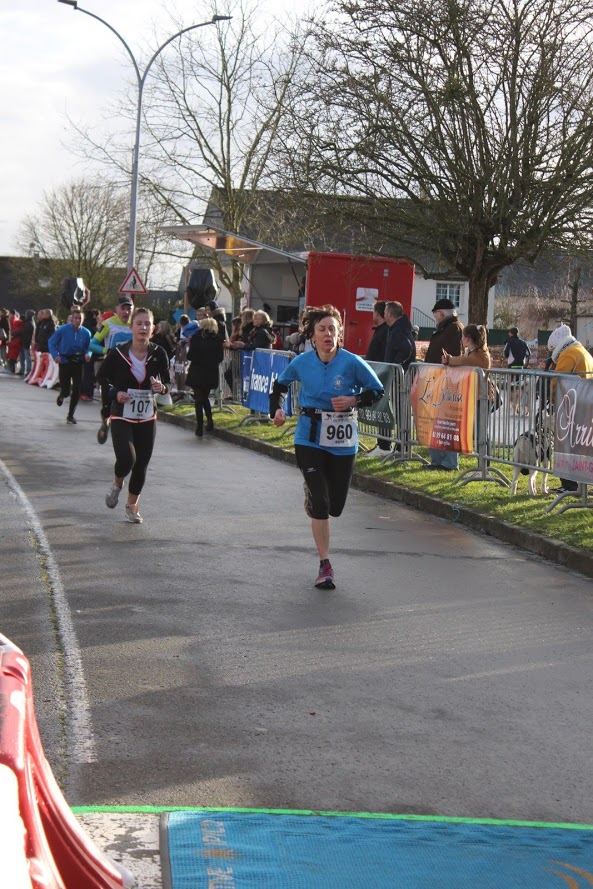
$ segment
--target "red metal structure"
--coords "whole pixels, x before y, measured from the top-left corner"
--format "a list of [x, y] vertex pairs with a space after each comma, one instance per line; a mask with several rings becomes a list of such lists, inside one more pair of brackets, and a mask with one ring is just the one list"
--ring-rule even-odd
[[310, 252], [307, 257], [306, 305], [319, 305], [330, 303], [337, 307], [342, 314], [344, 325], [344, 347], [353, 353], [364, 355], [371, 337], [373, 322], [372, 310], [375, 300], [396, 301], [401, 303], [406, 314], [411, 315], [412, 293], [414, 278], [414, 265], [407, 260], [388, 258], [357, 256], [347, 254]]

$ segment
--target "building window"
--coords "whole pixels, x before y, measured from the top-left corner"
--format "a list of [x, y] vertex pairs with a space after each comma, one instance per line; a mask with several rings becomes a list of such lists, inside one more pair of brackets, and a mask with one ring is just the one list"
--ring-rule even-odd
[[452, 301], [457, 308], [460, 304], [461, 284], [454, 284], [443, 282], [436, 282], [436, 300], [446, 298]]

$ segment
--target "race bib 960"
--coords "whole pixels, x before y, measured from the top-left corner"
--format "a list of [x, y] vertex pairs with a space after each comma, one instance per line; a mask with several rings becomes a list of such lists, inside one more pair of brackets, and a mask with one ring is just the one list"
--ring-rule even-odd
[[357, 421], [356, 416], [351, 413], [331, 412], [322, 412], [321, 417], [321, 427], [319, 445], [329, 447], [352, 447], [357, 445]]

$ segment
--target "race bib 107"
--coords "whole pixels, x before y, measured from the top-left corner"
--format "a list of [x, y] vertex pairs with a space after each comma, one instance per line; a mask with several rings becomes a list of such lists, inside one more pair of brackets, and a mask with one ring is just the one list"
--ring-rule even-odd
[[138, 421], [152, 419], [155, 412], [155, 404], [152, 392], [148, 390], [128, 389], [127, 391], [131, 398], [123, 406], [123, 416], [125, 419]]

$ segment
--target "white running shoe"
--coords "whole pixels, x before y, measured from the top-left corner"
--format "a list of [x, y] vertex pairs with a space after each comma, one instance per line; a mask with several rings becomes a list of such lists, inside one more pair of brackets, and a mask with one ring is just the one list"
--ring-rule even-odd
[[105, 500], [107, 507], [112, 509], [116, 507], [122, 488], [117, 486], [114, 482], [111, 487], [108, 493], [105, 498]]
[[143, 523], [143, 519], [139, 513], [133, 511], [128, 503], [125, 508], [125, 516], [127, 521], [131, 523], [139, 524]]

